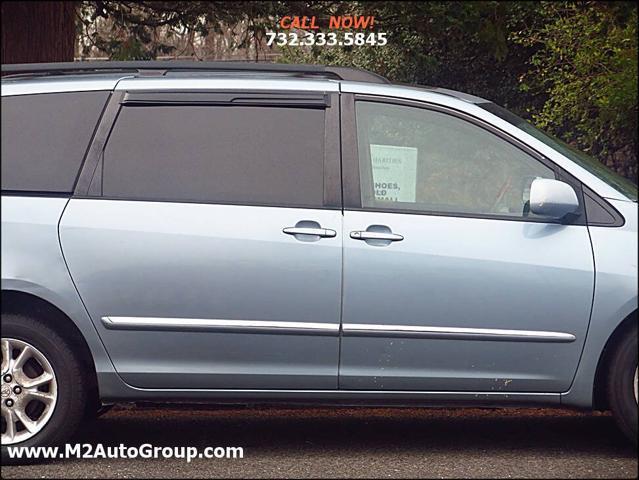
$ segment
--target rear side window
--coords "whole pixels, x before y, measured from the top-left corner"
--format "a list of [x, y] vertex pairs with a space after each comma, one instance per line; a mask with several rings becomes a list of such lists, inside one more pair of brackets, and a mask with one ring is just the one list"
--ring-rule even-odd
[[85, 154], [102, 111], [110, 93], [101, 91], [10, 96], [2, 97], [1, 133], [1, 158], [2, 190], [71, 193]]
[[121, 110], [105, 150], [103, 172], [103, 196], [119, 198], [216, 203], [234, 203], [285, 206], [323, 206], [324, 124], [324, 109], [250, 106], [124, 106]]

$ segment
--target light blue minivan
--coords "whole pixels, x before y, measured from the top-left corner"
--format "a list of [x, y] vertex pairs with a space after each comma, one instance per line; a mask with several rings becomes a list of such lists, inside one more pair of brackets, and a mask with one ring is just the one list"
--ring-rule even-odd
[[8, 445], [36, 446], [61, 443], [106, 405], [126, 401], [380, 405], [539, 405], [612, 410], [622, 430], [632, 439], [637, 435], [637, 188], [593, 160], [487, 100], [445, 89], [394, 85], [371, 72], [337, 67], [193, 62], [96, 62], [2, 66], [2, 456], [6, 459]]

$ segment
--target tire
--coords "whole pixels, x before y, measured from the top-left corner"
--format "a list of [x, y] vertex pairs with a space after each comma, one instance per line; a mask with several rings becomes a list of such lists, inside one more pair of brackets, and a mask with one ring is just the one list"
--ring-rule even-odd
[[[41, 407], [37, 401], [31, 404], [24, 400], [33, 396], [20, 398], [16, 394], [14, 407], [24, 406], [21, 412], [9, 413], [17, 418], [17, 414], [22, 414], [35, 406], [36, 415], [40, 408], [47, 413], [34, 423], [39, 427], [33, 428], [34, 434], [25, 432], [22, 422], [15, 425], [14, 439], [10, 445], [3, 444], [1, 448], [2, 464], [29, 463], [38, 460], [16, 459], [9, 458], [8, 447], [29, 447], [61, 445], [72, 436], [81, 423], [84, 416], [87, 396], [87, 390], [81, 365], [67, 341], [40, 320], [20, 315], [2, 314], [2, 329], [3, 349], [10, 345], [18, 345], [18, 348], [8, 347], [15, 353], [16, 359], [20, 352], [20, 346], [26, 344], [36, 349], [48, 363], [47, 367], [53, 370], [54, 379], [40, 388], [54, 400], [47, 399], [49, 407], [43, 402]], [[14, 391], [16, 383], [25, 378], [18, 373], [14, 374], [13, 383], [6, 383], [5, 372], [3, 372], [2, 382], [3, 390], [2, 395], [3, 419], [6, 411], [6, 402], [10, 390]], [[26, 365], [25, 371], [30, 368], [33, 375], [38, 375], [38, 365], [46, 365], [46, 362], [36, 361], [35, 368], [33, 363]], [[9, 440], [10, 434], [6, 427], [7, 421], [2, 419], [2, 432]], [[22, 395], [30, 389], [26, 387], [18, 389]], [[19, 435], [33, 435], [20, 441]], [[8, 368], [5, 364], [5, 354], [3, 351], [3, 369]], [[46, 367], [39, 376], [47, 372]]]
[[614, 417], [619, 427], [632, 442], [637, 446], [638, 420], [638, 406], [635, 394], [635, 376], [637, 372], [638, 357], [637, 336], [637, 325], [635, 324], [626, 333], [618, 345], [613, 355], [608, 372], [608, 401]]

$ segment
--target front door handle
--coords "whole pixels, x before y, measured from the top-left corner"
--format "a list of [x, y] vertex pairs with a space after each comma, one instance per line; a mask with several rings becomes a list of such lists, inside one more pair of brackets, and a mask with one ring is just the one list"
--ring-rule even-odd
[[404, 239], [404, 237], [398, 234], [385, 232], [367, 231], [354, 231], [350, 233], [350, 238], [358, 240], [382, 240], [394, 242], [395, 241], [400, 241]]
[[369, 225], [365, 231], [353, 231], [349, 234], [352, 239], [364, 241], [368, 245], [376, 247], [384, 247], [390, 245], [394, 242], [401, 241], [405, 238], [401, 235], [392, 232], [391, 228], [385, 225]]
[[309, 235], [316, 236], [324, 238], [331, 238], [336, 236], [336, 231], [331, 229], [323, 228], [301, 227], [287, 227], [283, 229], [283, 233], [291, 235]]

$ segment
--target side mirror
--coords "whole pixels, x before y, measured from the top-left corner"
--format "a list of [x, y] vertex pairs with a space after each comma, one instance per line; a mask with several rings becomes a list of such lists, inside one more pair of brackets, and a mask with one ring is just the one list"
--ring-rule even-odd
[[536, 178], [532, 183], [530, 189], [530, 211], [535, 214], [548, 217], [555, 219], [561, 219], [567, 215], [575, 212], [579, 205], [578, 199], [574, 190], [571, 186], [564, 182], [552, 179]]

